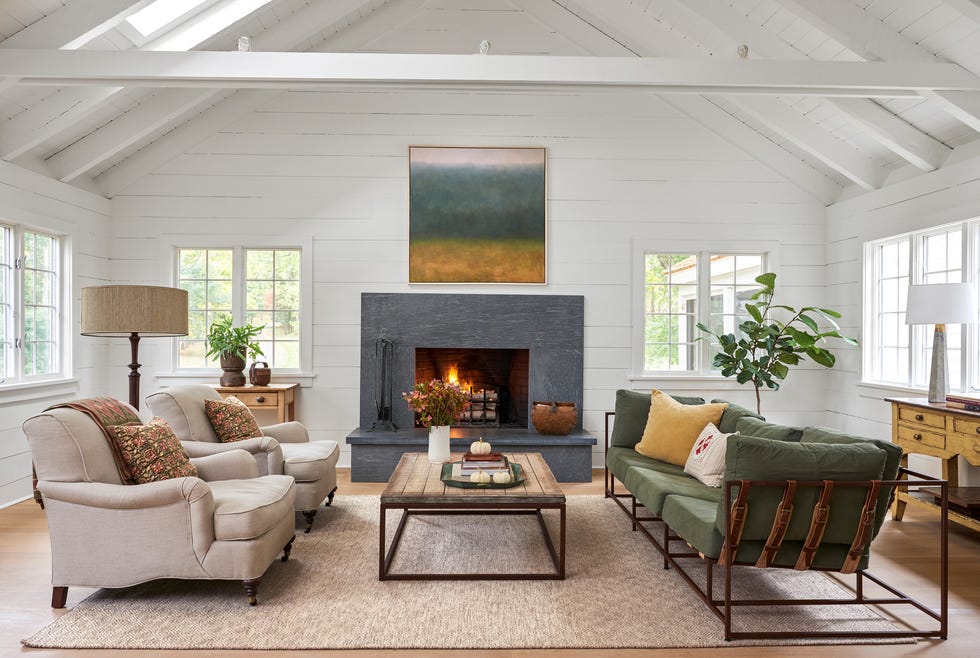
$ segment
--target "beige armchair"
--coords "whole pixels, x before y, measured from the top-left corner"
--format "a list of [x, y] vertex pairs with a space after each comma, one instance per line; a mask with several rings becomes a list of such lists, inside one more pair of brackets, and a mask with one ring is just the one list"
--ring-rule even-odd
[[256, 605], [259, 579], [280, 553], [286, 562], [294, 538], [295, 522], [293, 508], [296, 490], [292, 478], [277, 474], [260, 477], [254, 460], [246, 451], [236, 450], [192, 460], [200, 477], [184, 477], [138, 485], [123, 485], [104, 431], [86, 414], [74, 409], [56, 408], [29, 418], [23, 426], [33, 457], [49, 528], [52, 556], [52, 608], [64, 608], [69, 586], [121, 588], [160, 578], [220, 580], [242, 580], [249, 604]]
[[147, 396], [146, 401], [153, 414], [166, 419], [192, 458], [242, 448], [253, 454], [261, 474], [281, 474], [292, 476], [296, 483], [296, 511], [301, 512], [306, 520], [305, 532], [310, 532], [318, 508], [325, 498], [329, 507], [337, 489], [336, 466], [340, 453], [338, 444], [333, 440], [311, 441], [304, 425], [295, 421], [262, 427], [263, 436], [229, 443], [220, 443], [205, 412], [204, 399], [221, 400], [222, 396], [210, 386], [191, 384], [171, 387]]

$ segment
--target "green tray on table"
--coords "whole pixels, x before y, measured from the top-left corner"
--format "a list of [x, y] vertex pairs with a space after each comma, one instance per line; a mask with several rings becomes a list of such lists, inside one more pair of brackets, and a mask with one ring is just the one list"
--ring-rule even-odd
[[443, 464], [442, 468], [441, 477], [442, 482], [448, 486], [459, 488], [470, 489], [482, 488], [503, 489], [512, 487], [525, 483], [525, 477], [521, 465], [511, 462], [509, 465], [511, 470], [512, 478], [510, 483], [503, 484], [490, 482], [491, 483], [479, 483], [470, 481], [468, 475], [460, 477], [464, 479], [457, 479], [453, 477], [453, 466], [462, 462], [452, 462]]

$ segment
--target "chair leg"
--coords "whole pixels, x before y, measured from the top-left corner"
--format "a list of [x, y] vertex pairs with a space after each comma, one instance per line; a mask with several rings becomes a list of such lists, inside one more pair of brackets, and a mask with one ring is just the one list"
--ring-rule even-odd
[[60, 609], [65, 607], [69, 588], [67, 586], [61, 587], [52, 587], [51, 608]]
[[281, 562], [286, 563], [290, 556], [292, 548], [293, 542], [296, 540], [294, 535], [287, 543], [283, 548], [283, 554], [281, 558]]
[[333, 500], [338, 487], [334, 487], [331, 491], [327, 496], [327, 502], [325, 503], [325, 507], [327, 507], [331, 506]]
[[317, 513], [317, 510], [311, 510], [307, 511], [303, 511], [302, 513], [306, 520], [306, 527], [304, 531], [306, 534], [310, 533], [313, 525], [314, 519]]
[[256, 578], [254, 579], [247, 579], [242, 581], [244, 586], [247, 599], [249, 605], [253, 606], [257, 605], [257, 592], [260, 579]]

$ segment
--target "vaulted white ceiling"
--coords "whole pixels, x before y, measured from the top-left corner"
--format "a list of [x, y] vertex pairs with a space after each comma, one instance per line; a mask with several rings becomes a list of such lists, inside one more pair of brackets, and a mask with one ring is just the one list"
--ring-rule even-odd
[[[335, 0], [8, 0], [0, 4], [0, 158], [108, 197], [287, 88], [344, 84], [396, 86], [599, 87], [610, 85], [659, 95], [826, 204], [980, 155], [980, 0]], [[164, 51], [235, 51], [243, 34], [251, 38], [249, 60], [194, 53], [178, 56]], [[468, 59], [483, 38], [493, 41], [487, 58]], [[436, 58], [372, 57], [368, 54], [435, 54]], [[351, 59], [314, 53], [364, 53]], [[309, 54], [280, 59], [270, 53], [291, 52]]]

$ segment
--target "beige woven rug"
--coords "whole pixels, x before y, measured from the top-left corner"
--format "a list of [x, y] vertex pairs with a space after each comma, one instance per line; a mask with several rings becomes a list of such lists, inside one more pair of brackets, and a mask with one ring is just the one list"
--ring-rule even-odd
[[[722, 639], [722, 625], [672, 570], [664, 570], [659, 555], [640, 533], [631, 532], [629, 522], [612, 501], [596, 496], [568, 497], [568, 565], [566, 581], [425, 582], [377, 581], [378, 497], [340, 495], [329, 509], [321, 510], [311, 535], [298, 534], [290, 561], [273, 563], [261, 582], [258, 607], [248, 607], [238, 582], [159, 581], [121, 590], [100, 590], [54, 622], [23, 641], [30, 647], [170, 649], [487, 648], [644, 648], [733, 646]], [[548, 572], [551, 563], [534, 517], [429, 517], [411, 519], [392, 570], [491, 570], [530, 566]], [[855, 605], [802, 610], [791, 608], [750, 620], [765, 629], [891, 629], [891, 625], [866, 608]], [[752, 585], [741, 593], [761, 597], [788, 595], [814, 597], [846, 595], [824, 575], [783, 570], [742, 569], [741, 580]], [[390, 514], [389, 529], [394, 529], [397, 512]]]

